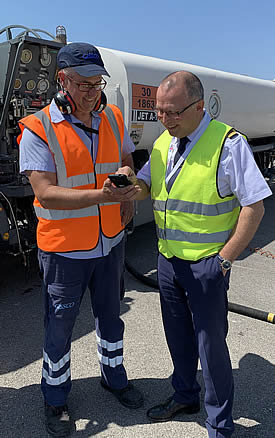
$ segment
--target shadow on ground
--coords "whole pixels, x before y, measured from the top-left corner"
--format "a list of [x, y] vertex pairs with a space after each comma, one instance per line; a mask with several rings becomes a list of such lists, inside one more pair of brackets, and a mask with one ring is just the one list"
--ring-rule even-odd
[[[142, 391], [145, 397], [144, 407], [137, 410], [129, 410], [120, 406], [116, 399], [110, 394], [102, 389], [99, 383], [99, 376], [87, 379], [74, 380], [69, 400], [70, 410], [75, 421], [79, 420], [77, 429], [72, 436], [87, 438], [106, 430], [113, 423], [123, 427], [147, 424], [146, 410], [153, 405], [166, 399], [171, 393], [170, 379], [141, 379], [133, 381], [138, 388]], [[274, 365], [255, 354], [247, 354], [240, 360], [239, 368], [234, 370], [236, 393], [234, 409], [234, 420], [236, 424], [236, 436], [246, 438], [272, 438], [275, 428], [274, 418], [275, 404], [275, 397], [271, 382], [274, 382]], [[30, 385], [17, 390], [9, 388], [0, 388], [1, 408], [0, 428], [2, 436], [6, 438], [37, 437], [46, 437], [44, 426], [43, 406], [39, 385]], [[181, 414], [171, 423], [171, 430], [174, 422], [182, 422], [182, 429], [184, 433], [184, 423], [189, 421], [196, 422], [203, 427], [206, 416], [203, 407], [200, 413], [192, 416], [185, 416]], [[251, 427], [246, 427], [242, 424], [242, 419], [250, 420]], [[260, 387], [258, 384], [260, 376], [265, 376], [264, 383]], [[202, 386], [202, 378], [200, 370], [198, 376], [198, 381]], [[247, 388], [242, 393], [239, 388]]]
[[[39, 277], [38, 272], [34, 272], [27, 278], [22, 265], [15, 263], [12, 268], [10, 263], [8, 268], [14, 270], [17, 266], [16, 273], [12, 277], [7, 273], [6, 280], [2, 283], [0, 292], [0, 375], [8, 373], [24, 367], [42, 357], [43, 341], [43, 308], [41, 292], [41, 281]], [[72, 341], [78, 339], [95, 330], [94, 318], [90, 310], [91, 309], [89, 292], [86, 291], [81, 306], [79, 315], [74, 329]], [[129, 311], [132, 299], [129, 297], [125, 297], [121, 305], [121, 315]]]

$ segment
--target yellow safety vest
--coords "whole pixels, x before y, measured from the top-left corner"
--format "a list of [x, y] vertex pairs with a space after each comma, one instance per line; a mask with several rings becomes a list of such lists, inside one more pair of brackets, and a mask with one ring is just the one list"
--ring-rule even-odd
[[216, 120], [212, 120], [203, 134], [192, 149], [184, 162], [180, 171], [175, 180], [168, 194], [165, 183], [168, 149], [172, 138], [166, 130], [156, 141], [151, 155], [151, 194], [158, 237], [159, 250], [167, 259], [175, 256], [182, 259], [195, 261], [209, 256], [218, 253], [228, 239], [235, 225], [239, 215], [240, 209], [239, 203], [235, 195], [223, 197], [219, 194], [217, 186], [217, 176], [220, 158], [223, 146], [226, 139], [234, 129]]

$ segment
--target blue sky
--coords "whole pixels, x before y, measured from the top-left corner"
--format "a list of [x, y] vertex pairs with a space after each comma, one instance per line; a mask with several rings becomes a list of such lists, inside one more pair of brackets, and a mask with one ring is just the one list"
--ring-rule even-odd
[[[13, 24], [20, 24], [28, 27], [43, 29], [54, 34], [56, 26], [60, 24], [65, 25], [69, 41], [86, 41], [98, 46], [188, 63], [265, 79], [275, 79], [275, 2], [270, 0], [255, 2], [247, 0], [211, 0], [205, 1], [165, 0], [121, 0], [113, 1], [69, 0], [49, 1], [26, 0], [22, 1], [15, 0], [2, 2], [0, 20], [0, 28]], [[0, 41], [4, 40], [1, 34]]]

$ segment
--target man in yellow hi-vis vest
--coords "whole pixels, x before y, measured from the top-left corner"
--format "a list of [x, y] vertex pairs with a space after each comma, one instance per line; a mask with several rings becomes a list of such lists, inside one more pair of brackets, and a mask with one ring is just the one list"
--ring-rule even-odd
[[[200, 410], [199, 395], [200, 387], [196, 379], [197, 367], [200, 358], [205, 385], [205, 406], [207, 413], [206, 427], [210, 438], [229, 438], [233, 432], [232, 408], [234, 387], [231, 363], [226, 341], [228, 326], [227, 318], [228, 304], [227, 294], [231, 265], [252, 239], [264, 214], [263, 199], [272, 194], [259, 170], [246, 140], [230, 126], [211, 119], [204, 107], [204, 91], [199, 78], [190, 72], [182, 71], [167, 76], [161, 83], [157, 91], [156, 102], [157, 115], [167, 130], [156, 140], [150, 159], [136, 176], [142, 191], [137, 199], [143, 199], [151, 193], [159, 245], [158, 274], [163, 322], [167, 341], [174, 365], [172, 384], [175, 392], [167, 401], [150, 409], [147, 414], [152, 421], [168, 421], [178, 413], [193, 414]], [[125, 167], [120, 170], [136, 180], [130, 168]]]

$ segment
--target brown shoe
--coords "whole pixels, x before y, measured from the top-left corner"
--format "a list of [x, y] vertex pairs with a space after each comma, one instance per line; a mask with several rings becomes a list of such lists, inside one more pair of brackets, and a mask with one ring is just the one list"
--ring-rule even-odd
[[70, 435], [71, 427], [69, 414], [67, 405], [62, 406], [58, 407], [52, 406], [45, 403], [45, 411], [46, 429], [48, 433], [52, 436], [61, 438], [66, 437]]
[[175, 417], [178, 413], [193, 414], [199, 412], [200, 408], [200, 404], [195, 404], [189, 405], [177, 403], [171, 396], [165, 403], [155, 406], [151, 408], [147, 411], [147, 415], [149, 419], [155, 422], [163, 422], [168, 421]]

